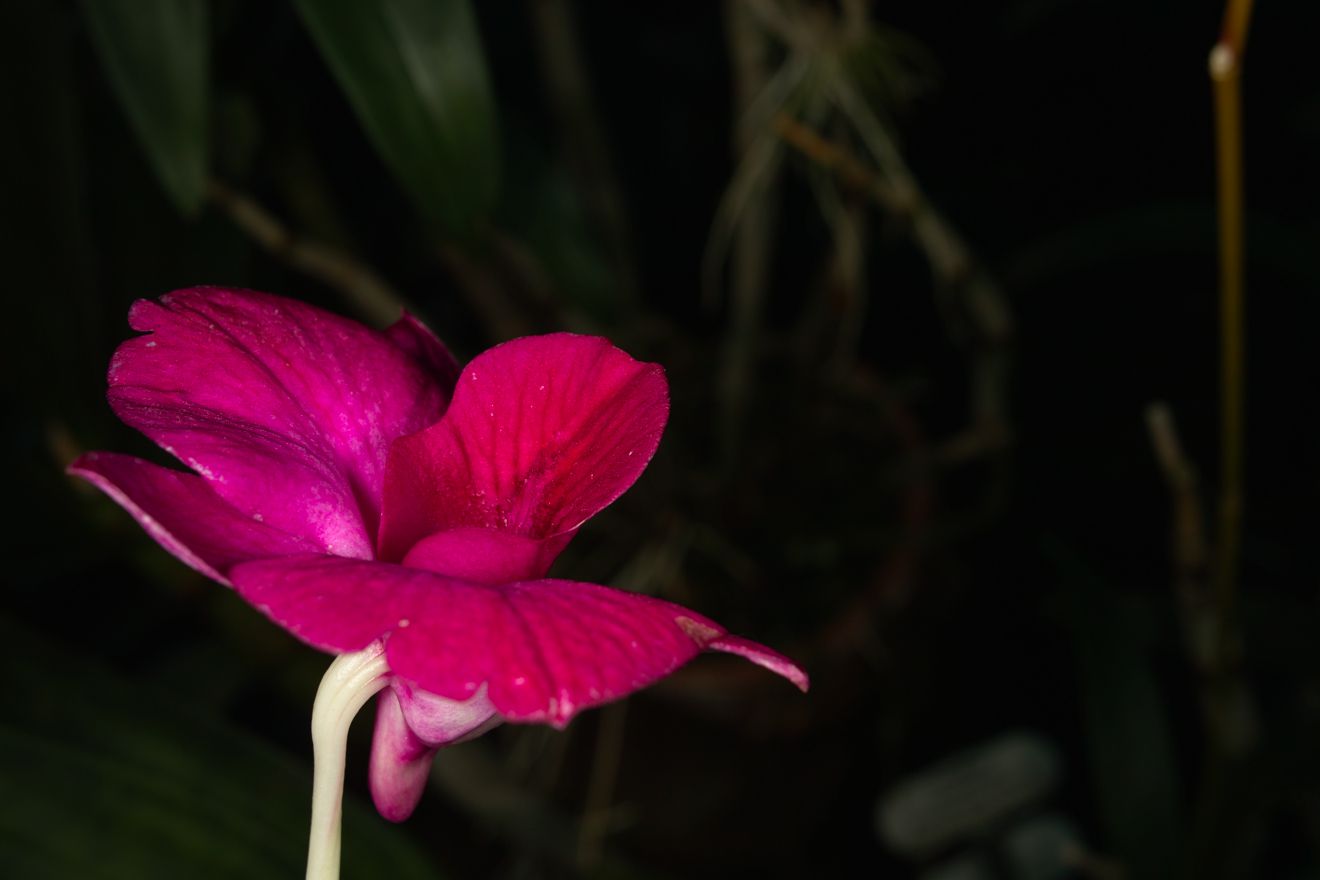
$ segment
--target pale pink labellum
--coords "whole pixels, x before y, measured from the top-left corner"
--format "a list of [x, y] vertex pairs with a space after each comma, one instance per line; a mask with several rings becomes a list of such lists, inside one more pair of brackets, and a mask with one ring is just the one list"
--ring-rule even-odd
[[390, 821], [399, 822], [410, 816], [424, 792], [437, 748], [424, 742], [408, 725], [397, 697], [391, 689], [386, 689], [377, 698], [376, 718], [369, 768], [369, 785], [374, 803], [380, 815]]
[[482, 690], [466, 701], [448, 700], [414, 688], [396, 677], [390, 689], [379, 695], [369, 778], [373, 800], [382, 816], [392, 821], [401, 821], [411, 814], [422, 794], [432, 761], [438, 748], [477, 737], [498, 725], [502, 720]]

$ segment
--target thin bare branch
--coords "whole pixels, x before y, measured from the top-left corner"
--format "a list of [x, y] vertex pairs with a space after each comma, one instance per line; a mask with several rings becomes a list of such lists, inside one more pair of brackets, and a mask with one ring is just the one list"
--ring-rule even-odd
[[1208, 736], [1220, 755], [1234, 756], [1243, 754], [1256, 737], [1256, 714], [1247, 683], [1236, 660], [1237, 642], [1233, 641], [1234, 651], [1224, 652], [1219, 642], [1217, 607], [1207, 580], [1209, 572], [1209, 545], [1206, 535], [1206, 518], [1196, 472], [1183, 453], [1172, 414], [1164, 403], [1153, 403], [1146, 409], [1146, 422], [1153, 449], [1173, 502], [1172, 541], [1175, 592], [1178, 597], [1185, 645], [1191, 666], [1201, 675], [1201, 700]]
[[367, 265], [326, 245], [298, 237], [251, 197], [232, 189], [214, 178], [208, 185], [208, 199], [228, 216], [235, 226], [271, 255], [292, 268], [315, 278], [337, 291], [366, 318], [377, 324], [384, 325], [398, 320], [406, 306], [405, 299]]
[[[732, 456], [738, 447], [758, 355], [763, 311], [768, 292], [773, 242], [777, 225], [776, 203], [783, 152], [777, 139], [763, 129], [753, 129], [737, 123], [733, 138], [740, 163], [729, 193], [739, 193], [733, 204], [742, 220], [725, 216], [723, 204], [704, 268], [707, 302], [712, 301], [720, 262], [729, 241], [721, 237], [721, 225], [732, 237], [732, 259], [729, 274], [730, 320], [723, 349], [719, 383], [722, 402], [720, 436], [726, 456]], [[760, 96], [770, 91], [773, 81], [768, 71], [768, 41], [741, 0], [726, 0], [725, 17], [733, 79], [733, 98], [739, 119], [747, 119]]]
[[[995, 281], [975, 260], [957, 232], [931, 204], [902, 161], [889, 162], [882, 175], [855, 157], [852, 152], [784, 113], [775, 119], [775, 130], [786, 143], [837, 176], [845, 184], [865, 194], [894, 217], [909, 223], [913, 236], [927, 257], [938, 290], [955, 305], [956, 314], [971, 324], [967, 348], [971, 350], [972, 422], [1007, 422], [1007, 355], [1004, 346], [1013, 333], [1013, 320], [1007, 302]], [[871, 150], [883, 159], [891, 145], [884, 137]]]
[[1220, 651], [1227, 651], [1237, 590], [1244, 483], [1243, 451], [1245, 430], [1244, 395], [1245, 350], [1244, 315], [1245, 309], [1242, 146], [1241, 67], [1250, 20], [1251, 0], [1228, 0], [1219, 41], [1210, 52], [1209, 68], [1214, 94], [1219, 232], [1221, 326], [1221, 458], [1220, 515], [1215, 591], [1218, 613], [1217, 636]]

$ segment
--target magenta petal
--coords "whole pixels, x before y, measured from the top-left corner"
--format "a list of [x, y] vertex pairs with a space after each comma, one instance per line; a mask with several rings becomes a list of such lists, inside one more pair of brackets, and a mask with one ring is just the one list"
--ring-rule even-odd
[[406, 591], [395, 588], [397, 566], [355, 560], [321, 554], [252, 561], [238, 566], [229, 573], [236, 592], [272, 620], [312, 646], [335, 654], [362, 650], [372, 642], [400, 626], [408, 627], [407, 609], [411, 598]]
[[67, 468], [69, 473], [86, 479], [127, 510], [156, 541], [190, 567], [217, 581], [228, 583], [225, 574], [234, 564], [258, 558], [304, 553], [316, 549], [310, 542], [279, 530], [243, 514], [218, 496], [200, 476], [168, 469], [131, 456], [96, 452], [83, 455]]
[[513, 340], [481, 354], [463, 371], [444, 419], [426, 430], [395, 442], [387, 464], [380, 548], [382, 558], [400, 560], [415, 543], [429, 535], [465, 525], [493, 529], [539, 538], [570, 531], [618, 497], [636, 480], [656, 450], [669, 411], [667, 386], [660, 366], [638, 362], [603, 339], [563, 333]]
[[406, 722], [398, 698], [392, 690], [386, 689], [377, 698], [377, 711], [369, 769], [369, 785], [374, 803], [381, 815], [389, 821], [402, 822], [412, 814], [424, 791], [436, 750], [435, 746], [429, 746], [416, 736]]
[[249, 516], [258, 516], [274, 527], [310, 539], [327, 552], [364, 558], [373, 555], [387, 448], [394, 439], [432, 424], [443, 412], [448, 392], [414, 354], [377, 331], [299, 302], [249, 291], [197, 288], [134, 304], [128, 316], [132, 327], [147, 334], [121, 344], [111, 363], [109, 400], [119, 416], [199, 473], [221, 497]]
[[457, 579], [485, 584], [497, 584], [542, 578], [574, 533], [570, 532], [549, 538], [539, 539], [483, 528], [468, 527], [455, 529], [429, 536], [414, 545], [403, 560], [405, 566], [423, 569]]
[[711, 620], [674, 604], [597, 585], [559, 580], [540, 580], [488, 587], [452, 583], [447, 587], [418, 585], [417, 606], [408, 628], [396, 630], [386, 641], [386, 657], [395, 674], [430, 692], [459, 700], [486, 684], [489, 699], [503, 717], [512, 721], [543, 721], [562, 727], [580, 710], [618, 699], [649, 685], [686, 663], [711, 641], [727, 633]]
[[412, 314], [404, 312], [402, 318], [384, 331], [387, 338], [398, 347], [409, 354], [431, 374], [445, 391], [447, 396], [451, 395], [459, 373], [459, 364], [451, 352], [432, 331]]
[[805, 693], [809, 690], [809, 678], [806, 672], [789, 658], [765, 646], [738, 636], [727, 634], [709, 640], [706, 646], [707, 650], [724, 652], [739, 656], [765, 668], [787, 679]]
[[396, 674], [433, 693], [459, 699], [486, 684], [489, 699], [506, 719], [518, 721], [543, 721], [562, 727], [580, 710], [621, 698], [662, 678], [695, 656], [701, 648], [679, 622], [693, 614], [678, 606], [593, 585], [563, 581], [544, 580], [493, 587], [452, 586], [419, 596], [425, 606], [414, 626], [394, 632], [386, 643], [387, 660]]
[[[721, 641], [728, 633], [704, 616], [664, 601], [589, 584], [557, 580], [543, 580], [491, 586], [468, 583], [401, 566], [324, 556], [254, 561], [237, 567], [230, 575], [240, 593], [311, 644], [331, 650], [356, 650], [386, 635], [386, 658], [395, 675], [414, 687], [453, 701], [469, 701], [485, 687], [490, 704], [507, 720], [565, 725], [579, 710], [626, 696], [675, 670], [708, 645], [747, 656], [765, 665], [774, 653], [746, 641]], [[785, 660], [776, 670], [800, 685], [806, 682], [802, 671]]]

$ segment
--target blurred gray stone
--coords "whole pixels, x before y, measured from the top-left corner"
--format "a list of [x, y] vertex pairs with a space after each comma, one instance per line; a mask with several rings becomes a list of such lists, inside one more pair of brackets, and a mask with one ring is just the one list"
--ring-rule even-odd
[[1003, 851], [1013, 880], [1059, 880], [1068, 876], [1071, 862], [1069, 854], [1081, 851], [1081, 839], [1076, 829], [1066, 817], [1053, 813], [1030, 818], [1013, 826], [1004, 837]]
[[996, 875], [981, 857], [968, 855], [958, 857], [943, 862], [925, 871], [920, 875], [919, 880], [997, 880]]
[[984, 832], [1016, 811], [1046, 797], [1058, 784], [1061, 762], [1054, 746], [1040, 736], [1026, 732], [1011, 732], [952, 756], [897, 784], [881, 796], [876, 809], [876, 828], [882, 840], [895, 851], [914, 859], [929, 857], [959, 840]]

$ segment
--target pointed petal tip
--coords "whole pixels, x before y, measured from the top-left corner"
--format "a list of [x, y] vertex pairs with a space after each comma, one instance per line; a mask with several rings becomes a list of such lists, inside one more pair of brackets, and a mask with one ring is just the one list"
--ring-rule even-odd
[[97, 453], [93, 452], [87, 452], [79, 455], [65, 466], [63, 472], [67, 475], [88, 479], [85, 475], [89, 464], [95, 461]]
[[[152, 490], [160, 487], [160, 481], [177, 481], [180, 475], [124, 455], [109, 455], [104, 457], [98, 452], [89, 452], [81, 455], [66, 467], [65, 474], [85, 480], [129, 513], [152, 538], [182, 562], [205, 576], [225, 585], [230, 583], [219, 570], [166, 527], [159, 518], [163, 512], [167, 517], [172, 511], [168, 500], [164, 505], [164, 510], [158, 509], [160, 501]], [[137, 483], [136, 476], [145, 468], [150, 479], [146, 489], [148, 504], [145, 508], [140, 497], [142, 486], [137, 486], [139, 492], [126, 491], [124, 483], [132, 486]]]
[[747, 639], [729, 634], [725, 634], [710, 641], [705, 645], [706, 649], [732, 654], [743, 658], [775, 673], [788, 680], [804, 693], [808, 692], [810, 685], [809, 676], [803, 668], [787, 657], [765, 646]]
[[87, 452], [66, 467], [67, 474], [85, 480], [127, 511], [154, 540], [186, 565], [221, 584], [232, 585], [228, 574], [234, 566], [257, 559], [305, 553], [315, 548], [310, 543], [241, 513], [218, 496], [200, 476], [160, 466], [133, 456], [109, 452]]

